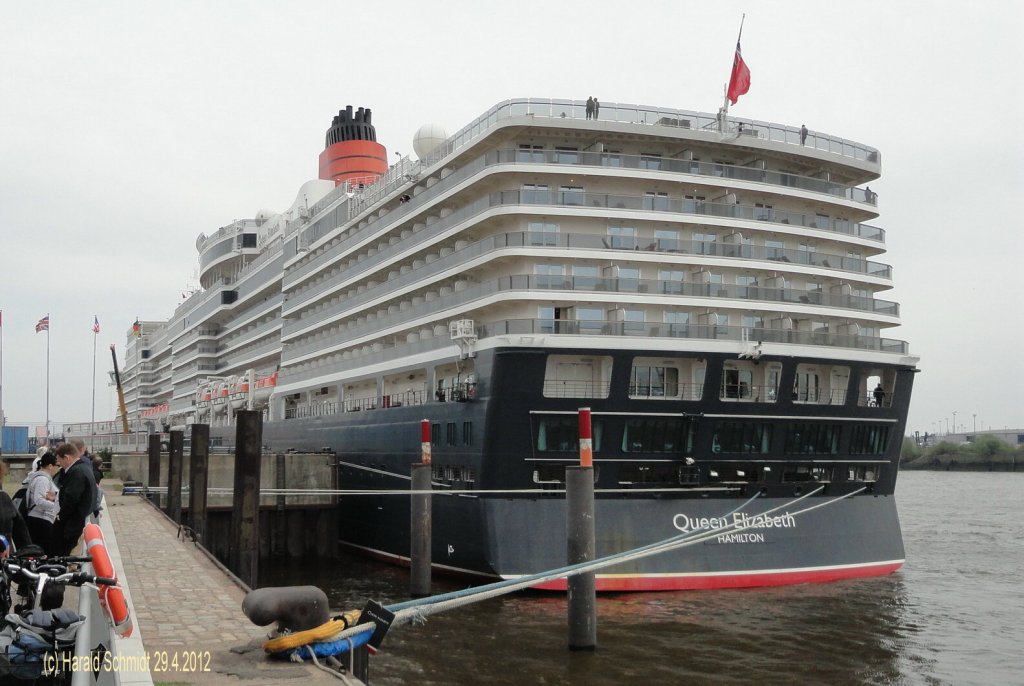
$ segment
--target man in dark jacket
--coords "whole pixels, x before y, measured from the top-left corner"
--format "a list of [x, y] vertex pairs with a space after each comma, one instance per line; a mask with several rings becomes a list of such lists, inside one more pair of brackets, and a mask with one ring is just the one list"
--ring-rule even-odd
[[86, 460], [76, 447], [70, 444], [62, 444], [56, 451], [58, 463], [62, 468], [63, 474], [59, 482], [59, 512], [53, 529], [52, 552], [59, 555], [69, 555], [76, 546], [85, 526], [87, 518], [93, 510], [96, 497], [96, 484], [92, 472], [92, 463]]

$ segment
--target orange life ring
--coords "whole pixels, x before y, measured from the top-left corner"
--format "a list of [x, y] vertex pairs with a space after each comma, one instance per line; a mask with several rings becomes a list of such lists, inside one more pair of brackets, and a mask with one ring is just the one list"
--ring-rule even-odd
[[100, 527], [89, 522], [84, 529], [85, 547], [92, 561], [93, 571], [97, 576], [117, 579], [113, 565], [105, 546], [105, 542]]
[[123, 591], [119, 586], [100, 586], [99, 593], [101, 600], [111, 620], [115, 633], [122, 638], [130, 636], [133, 630], [133, 625]]

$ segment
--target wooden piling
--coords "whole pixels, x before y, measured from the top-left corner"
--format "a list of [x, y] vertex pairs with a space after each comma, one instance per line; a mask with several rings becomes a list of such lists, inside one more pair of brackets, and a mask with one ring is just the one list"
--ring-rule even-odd
[[410, 546], [410, 594], [414, 597], [428, 596], [431, 592], [432, 536], [432, 496], [428, 493], [414, 493], [420, 491], [430, 491], [432, 487], [431, 482], [432, 468], [430, 464], [413, 464], [412, 469], [411, 488], [414, 492], [411, 499], [410, 531], [411, 535]]
[[[150, 434], [148, 437], [148, 462], [147, 485], [151, 488], [156, 488], [160, 486], [161, 438], [161, 434]], [[159, 497], [155, 494], [150, 494], [150, 500], [160, 504]]]
[[236, 446], [234, 466], [234, 484], [233, 495], [231, 556], [233, 571], [251, 588], [257, 588], [258, 542], [261, 458], [262, 448], [262, 412], [242, 409], [236, 415]]
[[209, 424], [192, 424], [191, 429], [189, 483], [189, 524], [194, 532], [196, 540], [201, 543], [205, 541], [207, 510], [208, 469], [209, 455]]
[[179, 430], [170, 432], [168, 471], [167, 485], [168, 489], [167, 506], [166, 511], [169, 517], [177, 524], [182, 524], [182, 494], [183, 458], [183, 432]]

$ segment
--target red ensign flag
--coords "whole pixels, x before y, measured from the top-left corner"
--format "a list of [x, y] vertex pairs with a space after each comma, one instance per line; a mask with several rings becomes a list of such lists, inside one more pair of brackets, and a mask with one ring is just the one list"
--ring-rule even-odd
[[740, 43], [738, 40], [734, 58], [734, 62], [728, 87], [727, 96], [732, 104], [736, 104], [738, 97], [748, 92], [750, 85], [750, 71], [742, 57]]

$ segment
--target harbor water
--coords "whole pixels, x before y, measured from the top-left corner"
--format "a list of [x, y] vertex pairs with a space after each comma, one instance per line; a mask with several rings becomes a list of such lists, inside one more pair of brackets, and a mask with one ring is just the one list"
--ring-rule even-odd
[[[1024, 556], [1020, 535], [1024, 512], [1024, 474], [921, 472], [902, 472], [896, 492], [908, 559], [900, 572], [879, 578], [762, 589], [606, 595], [598, 597], [598, 647], [593, 653], [568, 651], [565, 594], [519, 593], [431, 617], [425, 625], [394, 628], [369, 666], [372, 686], [472, 684], [476, 683], [610, 686], [625, 684], [1024, 684], [1024, 586], [1021, 582]], [[361, 608], [368, 598], [388, 604], [408, 599], [408, 570], [347, 557], [334, 565], [288, 565], [264, 570], [262, 585], [312, 583], [325, 588], [336, 608]], [[463, 587], [452, 581], [434, 580], [435, 593]]]

